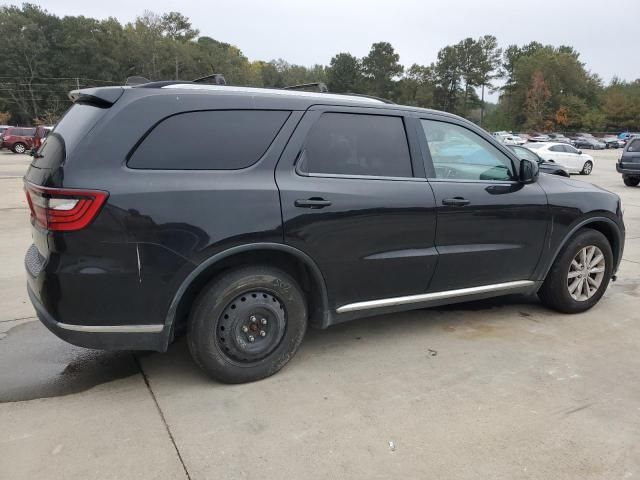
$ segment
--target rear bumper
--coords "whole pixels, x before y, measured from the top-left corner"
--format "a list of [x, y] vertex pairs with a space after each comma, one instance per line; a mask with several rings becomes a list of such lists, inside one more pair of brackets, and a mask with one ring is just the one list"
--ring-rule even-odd
[[[624, 175], [640, 176], [640, 163], [634, 164], [625, 163], [621, 164], [616, 162], [616, 171]], [[633, 165], [634, 168], [629, 168]]]
[[73, 325], [59, 322], [48, 312], [34, 293], [30, 285], [27, 285], [28, 294], [40, 321], [53, 333], [64, 341], [81, 347], [104, 350], [139, 350], [166, 351], [170, 332], [165, 325], [135, 325], [95, 326]]

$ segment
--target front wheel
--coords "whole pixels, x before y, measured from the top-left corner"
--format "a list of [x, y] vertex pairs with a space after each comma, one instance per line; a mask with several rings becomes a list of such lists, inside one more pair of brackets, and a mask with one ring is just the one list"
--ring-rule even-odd
[[187, 334], [189, 350], [196, 363], [211, 377], [225, 383], [244, 383], [258, 380], [272, 375], [281, 369], [295, 354], [304, 336], [307, 325], [307, 306], [302, 292], [296, 281], [287, 273], [272, 267], [245, 267], [228, 273], [208, 284], [196, 300], [190, 317]]
[[25, 153], [26, 149], [26, 147], [24, 144], [20, 143], [15, 143], [12, 149], [14, 153], [21, 154]]
[[598, 302], [604, 293], [610, 281], [613, 265], [613, 256], [610, 244], [605, 236], [596, 230], [588, 229], [583, 229], [576, 234], [561, 251], [554, 263], [538, 293], [539, 297], [545, 305], [564, 313], [578, 313], [588, 310]]
[[583, 168], [580, 173], [583, 175], [590, 175], [592, 171], [593, 167], [593, 166], [592, 162], [588, 161], [584, 164]]
[[640, 177], [623, 177], [624, 185], [634, 187], [639, 185], [640, 183]]

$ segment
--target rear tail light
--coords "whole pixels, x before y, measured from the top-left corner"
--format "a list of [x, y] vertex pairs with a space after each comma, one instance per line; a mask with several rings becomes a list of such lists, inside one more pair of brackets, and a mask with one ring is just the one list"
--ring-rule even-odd
[[108, 194], [102, 191], [51, 188], [38, 186], [25, 182], [25, 191], [31, 214], [32, 220], [45, 229], [52, 231], [75, 231], [84, 228], [94, 219], [107, 198]]

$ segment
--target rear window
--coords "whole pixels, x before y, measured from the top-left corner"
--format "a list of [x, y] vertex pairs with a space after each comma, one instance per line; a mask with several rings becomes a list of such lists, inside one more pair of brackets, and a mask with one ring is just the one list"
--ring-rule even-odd
[[75, 104], [67, 111], [55, 127], [46, 137], [34, 158], [32, 165], [38, 168], [54, 168], [60, 166], [71, 152], [75, 149], [78, 144], [87, 134], [106, 111], [107, 109], [85, 104]]
[[628, 152], [640, 152], [640, 139], [634, 139], [629, 145], [627, 149]]
[[187, 112], [169, 117], [158, 124], [144, 139], [129, 159], [128, 167], [139, 169], [192, 170], [231, 170], [245, 168], [257, 162], [263, 155], [291, 113], [287, 111], [255, 110], [221, 110], [217, 111]]

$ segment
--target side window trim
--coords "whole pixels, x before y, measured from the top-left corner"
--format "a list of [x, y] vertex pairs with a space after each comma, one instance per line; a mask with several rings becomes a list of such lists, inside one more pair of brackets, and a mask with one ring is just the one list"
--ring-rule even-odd
[[[418, 134], [425, 164], [425, 168], [427, 175], [426, 177], [429, 182], [444, 182], [490, 184], [506, 184], [511, 185], [519, 183], [516, 179], [510, 180], [501, 180], [489, 179], [485, 180], [463, 179], [457, 179], [437, 178], [433, 161], [426, 136], [421, 124], [421, 120], [446, 123], [464, 128], [478, 136], [480, 135], [461, 123], [444, 116], [432, 115], [417, 115], [417, 122]], [[491, 141], [481, 136], [486, 142], [493, 146], [500, 152], [504, 154], [511, 164], [511, 171], [514, 176], [518, 176], [519, 170], [518, 166], [512, 157], [516, 155], [510, 151], [506, 152], [506, 147], [498, 142], [491, 135]]]
[[[305, 130], [300, 149], [297, 154], [294, 161], [294, 170], [295, 174], [302, 177], [318, 178], [352, 179], [363, 180], [377, 180], [423, 182], [427, 181], [423, 172], [416, 172], [417, 154], [410, 132], [410, 117], [399, 111], [390, 112], [386, 110], [370, 109], [363, 112], [361, 108], [351, 109], [347, 107], [330, 107], [319, 109], [309, 109], [306, 115], [313, 115], [312, 121]], [[303, 156], [305, 152], [306, 139], [316, 124], [322, 117], [326, 113], [368, 115], [399, 118], [401, 119], [409, 154], [412, 174], [411, 177], [384, 176], [368, 175], [346, 174], [316, 173], [303, 171], [300, 167]]]

